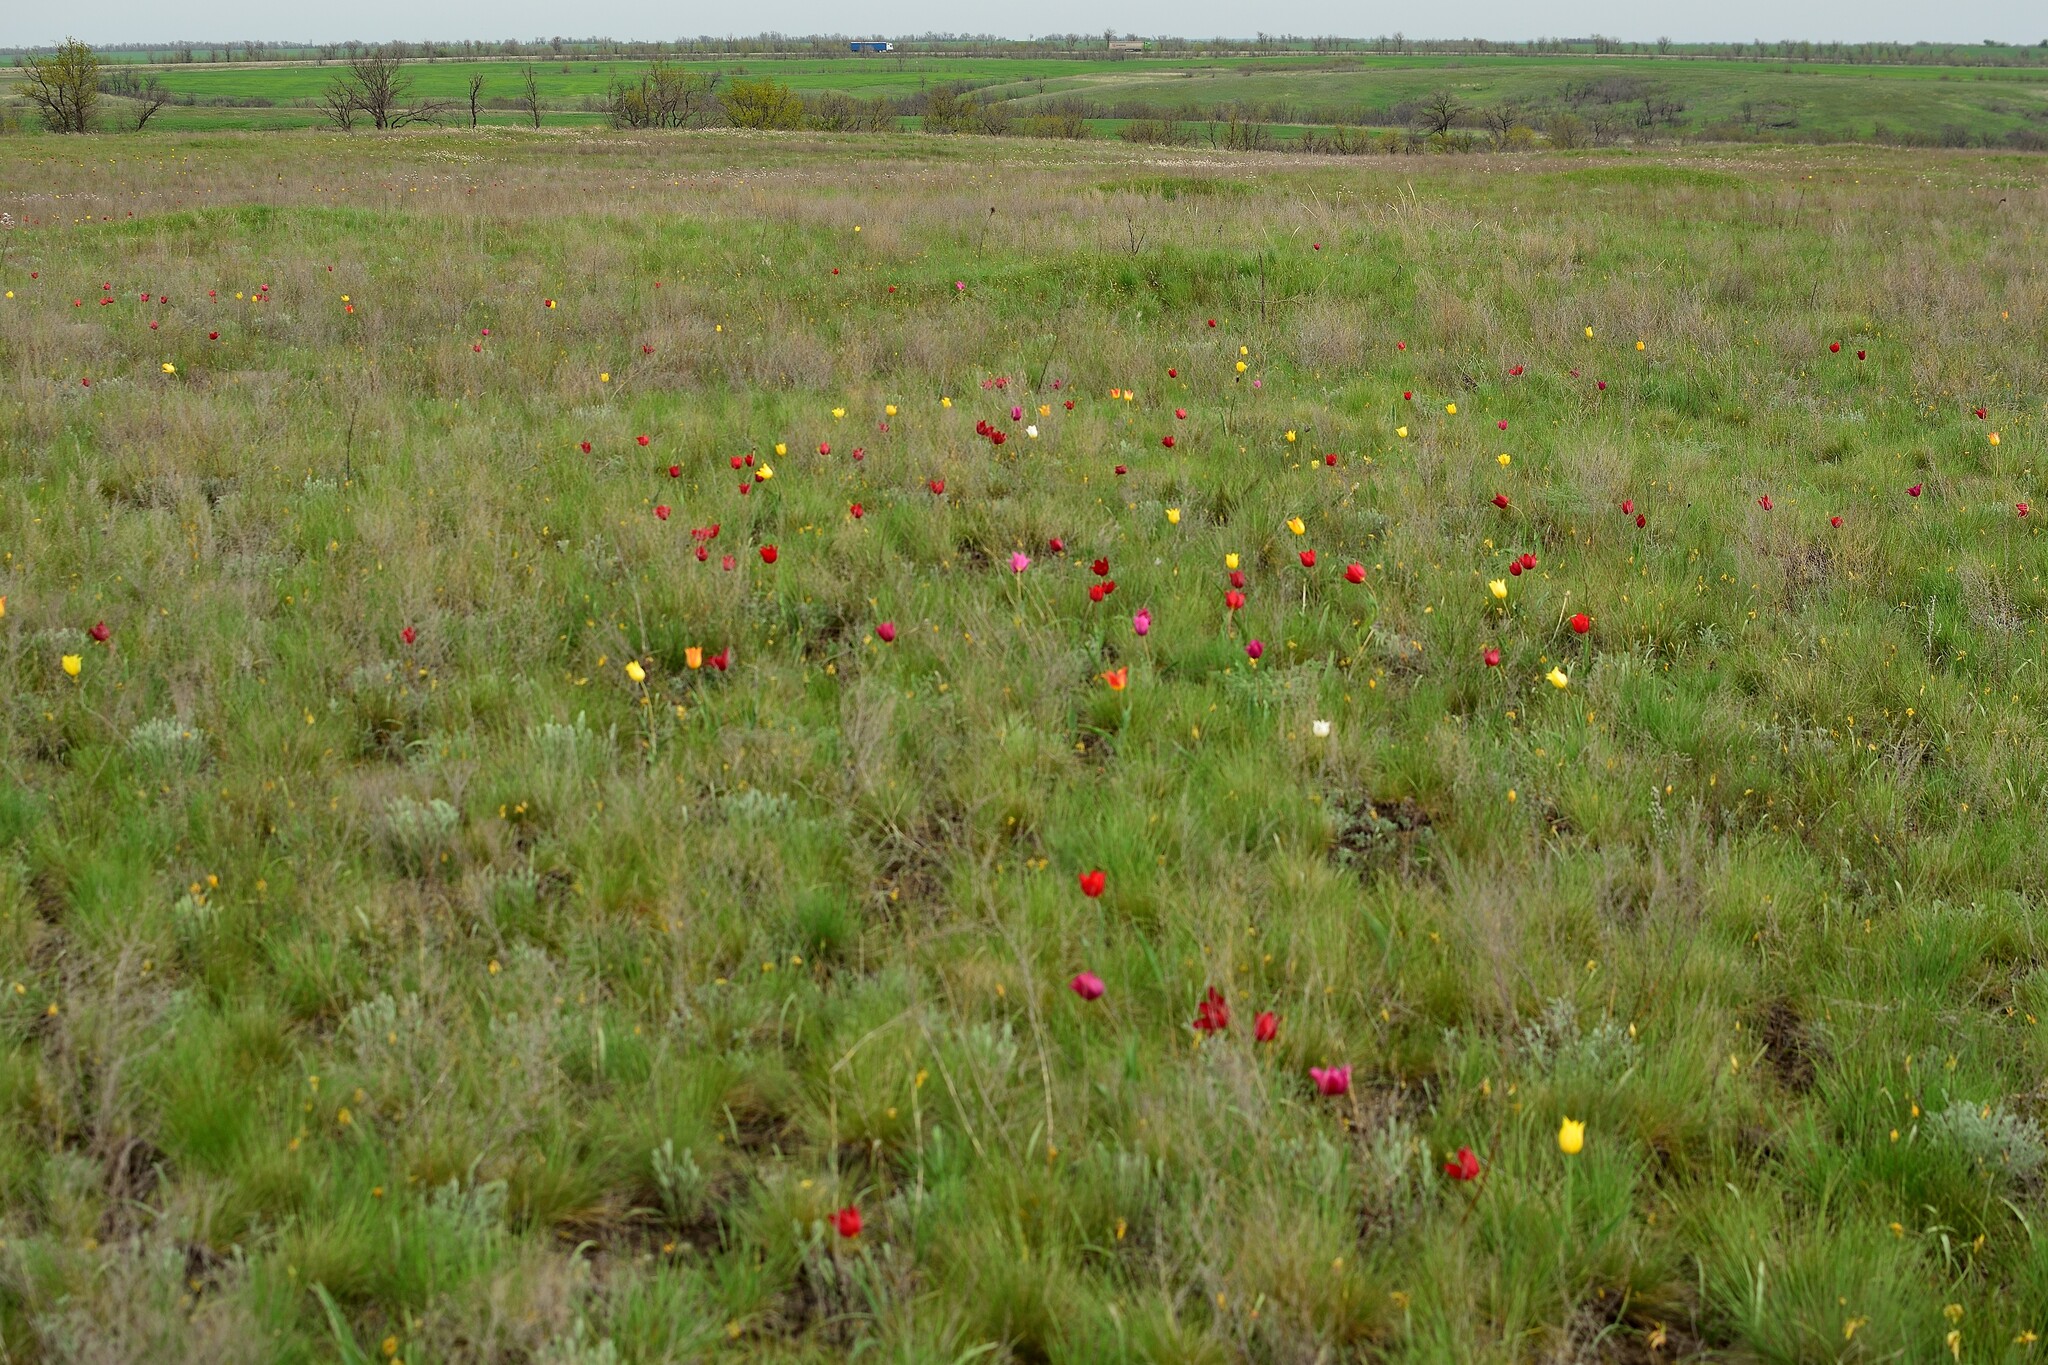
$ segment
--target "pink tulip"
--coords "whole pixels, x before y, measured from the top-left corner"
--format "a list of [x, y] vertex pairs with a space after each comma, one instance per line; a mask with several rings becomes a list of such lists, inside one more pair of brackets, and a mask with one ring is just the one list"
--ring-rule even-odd
[[1029, 567], [1031, 560], [1027, 554], [1021, 551], [1016, 551], [1010, 558], [1009, 562], [1013, 573], [1020, 574]]
[[1245, 653], [1250, 660], [1256, 661], [1263, 656], [1264, 648], [1262, 641], [1254, 639], [1246, 644]]
[[876, 625], [875, 632], [878, 638], [886, 644], [895, 642], [897, 629], [893, 622], [885, 621]]
[[1141, 637], [1148, 635], [1152, 623], [1152, 619], [1148, 610], [1141, 609], [1133, 615], [1133, 625], [1134, 633]]
[[1320, 1094], [1333, 1097], [1347, 1094], [1350, 1087], [1351, 1069], [1349, 1064], [1341, 1067], [1329, 1068], [1310, 1068], [1310, 1075]]
[[1011, 419], [1013, 421], [1021, 420], [1023, 413], [1023, 408], [1019, 405], [1013, 405], [1010, 411]]
[[1071, 989], [1084, 1001], [1093, 1001], [1101, 997], [1105, 991], [1105, 984], [1101, 978], [1092, 972], [1084, 971], [1075, 976], [1069, 983]]

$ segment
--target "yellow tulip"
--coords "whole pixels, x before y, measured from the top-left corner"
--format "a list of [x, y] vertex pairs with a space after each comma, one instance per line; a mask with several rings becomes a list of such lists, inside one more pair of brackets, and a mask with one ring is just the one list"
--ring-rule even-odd
[[1302, 518], [1298, 516], [1289, 519], [1286, 523], [1287, 528], [1294, 534], [1298, 536], [1305, 534], [1305, 524]]
[[700, 669], [702, 665], [703, 655], [702, 647], [690, 646], [685, 648], [685, 660], [687, 668], [694, 670]]
[[1166, 510], [1166, 518], [1170, 525], [1178, 525], [1181, 517], [1181, 513], [1179, 508], [1170, 508]]
[[757, 468], [755, 476], [757, 481], [766, 481], [774, 478], [774, 472], [772, 467], [762, 464]]
[[894, 418], [897, 414], [897, 407], [893, 404], [885, 405], [885, 416]]
[[1297, 440], [1297, 431], [1290, 429], [1285, 432], [1285, 438], [1288, 443], [1295, 443]]
[[1560, 1151], [1566, 1155], [1576, 1155], [1583, 1149], [1585, 1133], [1585, 1122], [1564, 1118], [1558, 1131], [1557, 1140]]
[[778, 442], [774, 448], [775, 455], [779, 457], [787, 455], [787, 448], [786, 443]]
[[601, 372], [600, 377], [600, 383], [608, 383], [611, 377], [608, 372]]
[[646, 675], [644, 668], [637, 660], [631, 660], [625, 666], [625, 673], [631, 681], [637, 684], [645, 681]]
[[1457, 411], [1457, 405], [1453, 402], [1446, 405], [1446, 412], [1450, 415], [1456, 415]]
[[1406, 439], [1409, 433], [1406, 425], [1397, 427], [1396, 434], [1399, 439]]
[[82, 659], [80, 655], [74, 654], [67, 654], [62, 657], [62, 667], [65, 673], [74, 678], [79, 677], [82, 667]]
[[[1240, 558], [1237, 552], [1228, 552], [1225, 557], [1226, 568], [1233, 571], [1239, 568]], [[4, 598], [0, 598], [0, 610], [4, 610]]]
[[1989, 443], [1993, 446], [1999, 445], [2000, 441], [1998, 432], [1990, 432], [1988, 436]]
[[1645, 349], [1645, 344], [1642, 340], [1638, 340], [1636, 344], [1636, 349], [1640, 352]]
[[1247, 356], [1249, 353], [1247, 345], [1240, 345], [1240, 356]]
[[1236, 372], [1241, 374], [1245, 372], [1247, 368], [1246, 363], [1241, 360], [1236, 363]]
[[175, 367], [171, 362], [166, 361], [162, 363], [161, 369], [163, 373], [168, 375], [177, 373]]
[[1591, 339], [1594, 335], [1594, 329], [1589, 325], [1584, 328], [1584, 334], [1586, 338]]
[[1508, 593], [1508, 587], [1505, 579], [1496, 579], [1488, 581], [1488, 587], [1493, 596], [1498, 600], [1506, 600]]
[[6, 599], [5, 595], [0, 595], [0, 619], [4, 619], [6, 612]]
[[1038, 410], [1040, 417], [1050, 417], [1052, 409], [1050, 404], [1040, 404]]
[[1554, 666], [1546, 676], [1547, 681], [1554, 687], [1560, 690], [1566, 689], [1569, 685], [1569, 678], [1560, 668]]
[[832, 415], [835, 419], [843, 419], [847, 410], [842, 407], [836, 407], [831, 410]]
[[950, 397], [942, 397], [941, 402], [943, 408], [951, 409], [952, 405]]
[[1498, 464], [1502, 467], [1509, 467], [1511, 460], [1508, 453], [1503, 452], [1497, 458]]

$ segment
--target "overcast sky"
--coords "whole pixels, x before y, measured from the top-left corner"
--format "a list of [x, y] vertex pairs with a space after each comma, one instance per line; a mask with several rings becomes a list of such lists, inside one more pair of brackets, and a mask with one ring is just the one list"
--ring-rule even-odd
[[1042, 0], [1038, 4], [983, 7], [932, 0], [873, 0], [859, 5], [820, 0], [760, 0], [744, 5], [678, 5], [669, 0], [361, 0], [329, 4], [261, 0], [76, 0], [66, 5], [7, 0], [0, 4], [0, 45], [41, 45], [73, 35], [94, 43], [265, 39], [310, 41], [593, 36], [649, 39], [768, 31], [896, 36], [932, 31], [992, 32], [1020, 38], [1042, 33], [1120, 31], [1200, 37], [1270, 32], [1368, 37], [1399, 30], [1413, 36], [1512, 39], [1601, 33], [1641, 42], [1665, 35], [1681, 41], [1777, 39], [2038, 42], [2048, 38], [2048, 7], [2039, 0], [1950, 0], [1941, 4], [1878, 0], [1726, 0], [1713, 4], [1617, 0], [1562, 0], [1545, 6], [1497, 0], [1450, 0], [1418, 7], [1340, 3], [1335, 0], [1265, 0], [1253, 6], [1229, 0]]

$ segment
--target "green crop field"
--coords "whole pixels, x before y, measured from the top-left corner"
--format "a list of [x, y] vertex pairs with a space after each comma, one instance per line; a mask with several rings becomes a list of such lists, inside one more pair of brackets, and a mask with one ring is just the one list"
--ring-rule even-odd
[[2035, 1361], [2048, 1346], [2047, 589], [2048, 255], [2042, 161], [2017, 154], [1783, 147], [1346, 159], [929, 136], [554, 130], [12, 137], [0, 152], [0, 1344], [8, 1361], [410, 1362], [923, 1361]]
[[[1019, 114], [1077, 99], [1089, 107], [1099, 135], [1132, 118], [1221, 119], [1232, 111], [1276, 125], [1399, 127], [1434, 90], [1450, 90], [1473, 111], [1510, 106], [1537, 125], [1560, 111], [1613, 119], [1631, 131], [1646, 98], [1663, 111], [1649, 130], [1664, 140], [1683, 135], [1829, 142], [1892, 138], [1986, 143], [2019, 137], [2048, 142], [2048, 68], [1765, 62], [1696, 57], [1488, 56], [1281, 54], [1257, 57], [1153, 57], [1122, 61], [1028, 57], [962, 57], [907, 53], [856, 59], [687, 59], [676, 65], [725, 80], [769, 77], [806, 96], [830, 93], [913, 102], [936, 87], [965, 86]], [[162, 82], [180, 100], [158, 116], [177, 130], [305, 127], [320, 124], [319, 99], [345, 62], [160, 67]], [[636, 80], [647, 64], [618, 56], [531, 61], [548, 120], [567, 127], [603, 121], [597, 107], [614, 82]], [[488, 121], [510, 124], [522, 116], [503, 107], [521, 91], [527, 60], [415, 61], [408, 68], [417, 96], [465, 105], [469, 79], [482, 76]], [[0, 95], [17, 75], [0, 68]]]

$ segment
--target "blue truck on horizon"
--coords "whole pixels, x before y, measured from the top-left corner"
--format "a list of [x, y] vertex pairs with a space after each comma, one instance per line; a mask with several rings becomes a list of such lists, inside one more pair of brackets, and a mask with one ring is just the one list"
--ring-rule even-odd
[[894, 50], [893, 42], [877, 40], [851, 41], [849, 45], [851, 53], [886, 53]]

